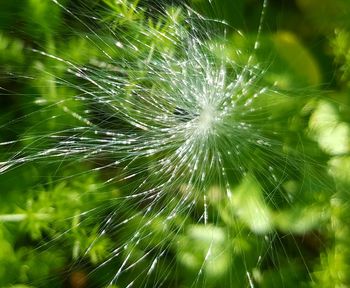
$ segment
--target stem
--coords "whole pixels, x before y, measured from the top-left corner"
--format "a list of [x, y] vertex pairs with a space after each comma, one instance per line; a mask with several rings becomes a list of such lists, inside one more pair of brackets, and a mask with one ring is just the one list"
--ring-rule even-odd
[[[2, 214], [4, 215], [0, 215], [0, 222], [19, 222], [27, 219], [29, 215], [27, 214]], [[32, 214], [33, 216], [39, 220], [44, 220], [49, 218], [49, 216], [48, 214], [38, 213], [36, 214]]]

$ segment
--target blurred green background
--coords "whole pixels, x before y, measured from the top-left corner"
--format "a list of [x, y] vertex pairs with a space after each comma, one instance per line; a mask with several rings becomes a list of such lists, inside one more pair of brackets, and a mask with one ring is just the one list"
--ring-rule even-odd
[[[180, 234], [174, 235], [169, 255], [157, 271], [158, 286], [152, 282], [135, 282], [135, 286], [158, 287], [191, 287], [209, 246], [213, 245], [218, 257], [204, 268], [205, 280], [197, 283], [198, 287], [350, 287], [350, 191], [350, 108], [350, 0], [270, 0], [266, 9], [261, 38], [261, 49], [257, 53], [257, 60], [267, 67], [266, 82], [303, 99], [302, 104], [293, 106], [295, 117], [286, 119], [286, 135], [283, 141], [295, 142], [294, 135], [299, 135], [302, 140], [301, 150], [315, 162], [304, 161], [298, 178], [285, 182], [284, 189], [296, 198], [287, 206], [276, 200], [270, 208], [256, 181], [247, 177], [235, 188], [236, 198], [232, 203], [211, 204], [220, 220], [208, 226], [192, 223]], [[60, 2], [79, 18], [73, 16], [51, 0], [0, 0], [0, 143], [15, 141], [8, 145], [0, 145], [0, 162], [6, 161], [15, 153], [25, 148], [25, 152], [37, 151], [49, 144], [39, 136], [74, 126], [78, 120], [62, 111], [62, 107], [46, 108], [51, 104], [78, 94], [75, 88], [63, 83], [78, 83], [64, 64], [34, 52], [33, 48], [70, 60], [82, 66], [94, 58], [103, 59], [102, 51], [83, 35], [91, 33], [88, 27], [93, 27], [94, 31], [103, 31], [103, 24], [115, 25], [124, 36], [148, 41], [133, 23], [143, 23], [145, 32], [149, 28], [148, 15], [157, 16], [163, 7], [189, 5], [206, 17], [224, 20], [232, 27], [227, 33], [227, 55], [234, 57], [236, 49], [249, 52], [256, 36], [262, 9], [262, 0], [213, 0], [211, 4], [204, 0], [182, 1], [111, 1], [88, 0], [84, 1], [64, 0]], [[114, 244], [124, 238], [113, 234], [97, 239], [101, 222], [116, 204], [93, 213], [94, 217], [82, 220], [81, 212], [95, 208], [97, 204], [119, 195], [121, 186], [109, 184], [102, 193], [93, 193], [106, 176], [91, 170], [93, 163], [68, 164], [62, 171], [49, 159], [36, 162], [29, 162], [0, 174], [0, 287], [107, 287], [107, 279], [116, 271], [113, 262], [95, 271], [99, 264], [106, 260]], [[114, 287], [125, 287], [137, 276], [139, 271], [129, 270]], [[261, 214], [254, 215], [255, 208], [269, 215], [269, 223], [256, 223]], [[73, 101], [66, 101], [65, 106], [79, 114], [81, 108]], [[142, 50], [139, 55], [113, 55], [117, 60], [142, 56]], [[159, 227], [153, 227], [154, 241], [162, 237]], [[142, 7], [147, 13], [135, 13], [132, 5]], [[135, 222], [126, 226], [126, 232], [135, 230]], [[259, 224], [268, 226], [263, 233], [259, 232]], [[238, 211], [234, 221], [230, 217], [232, 210]], [[240, 38], [235, 29], [241, 30], [246, 37]], [[215, 236], [215, 241], [210, 245], [209, 233]], [[104, 21], [93, 21], [95, 14]], [[131, 215], [133, 211], [124, 211], [120, 214]], [[169, 275], [169, 267], [176, 267]], [[260, 255], [262, 263], [256, 265]]]

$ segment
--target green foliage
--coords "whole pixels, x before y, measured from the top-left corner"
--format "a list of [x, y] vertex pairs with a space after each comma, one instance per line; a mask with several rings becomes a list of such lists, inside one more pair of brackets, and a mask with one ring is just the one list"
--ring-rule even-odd
[[[164, 226], [164, 219], [155, 212], [145, 215], [139, 214], [138, 205], [121, 207], [115, 218], [132, 220], [117, 234], [103, 232], [102, 222], [113, 213], [118, 197], [129, 195], [141, 180], [117, 182], [113, 185], [105, 185], [105, 180], [121, 171], [97, 171], [95, 163], [47, 158], [34, 163], [22, 163], [16, 168], [0, 174], [0, 287], [104, 287], [109, 277], [123, 261], [118, 259], [109, 260], [110, 252], [115, 247], [122, 246], [129, 235], [144, 226], [152, 237], [138, 246], [127, 245], [121, 255], [132, 263], [145, 256], [145, 263], [121, 278], [116, 287], [126, 287], [134, 278], [136, 287], [145, 282], [137, 276], [154, 265], [147, 257], [149, 253], [161, 253], [165, 246], [171, 255], [161, 259], [157, 265], [157, 276], [169, 287], [191, 287], [195, 278], [199, 287], [246, 287], [253, 284], [257, 287], [296, 287], [349, 287], [350, 251], [349, 201], [350, 177], [350, 113], [349, 109], [350, 75], [350, 43], [349, 20], [344, 16], [350, 5], [347, 1], [308, 1], [298, 0], [286, 12], [272, 2], [268, 10], [290, 15], [277, 31], [262, 31], [260, 49], [251, 61], [267, 65], [262, 81], [274, 86], [279, 93], [264, 93], [255, 105], [266, 107], [268, 114], [282, 121], [265, 123], [266, 136], [274, 139], [269, 131], [282, 131], [281, 157], [273, 160], [283, 161], [283, 155], [292, 159], [282, 172], [273, 167], [281, 167], [283, 163], [268, 163], [268, 155], [251, 145], [246, 157], [250, 172], [231, 183], [232, 198], [223, 197], [223, 191], [214, 185], [206, 192], [210, 212], [214, 215], [207, 225], [193, 222], [194, 216], [180, 213]], [[72, 98], [79, 92], [74, 85], [88, 85], [67, 71], [68, 63], [31, 51], [41, 51], [84, 67], [94, 65], [101, 68], [101, 76], [108, 76], [107, 54], [117, 63], [126, 60], [140, 65], [138, 71], [122, 66], [115, 72], [130, 78], [135, 87], [141, 84], [156, 90], [163, 83], [150, 83], [144, 72], [147, 61], [158, 55], [177, 55], [178, 49], [171, 36], [176, 28], [172, 23], [185, 23], [182, 9], [174, 5], [167, 8], [168, 14], [148, 17], [147, 1], [90, 1], [77, 7], [73, 1], [61, 1], [62, 7], [51, 1], [26, 0], [22, 6], [16, 1], [6, 1], [0, 12], [0, 61], [1, 125], [0, 143], [12, 140], [19, 140], [11, 145], [0, 145], [0, 163], [24, 148], [36, 151], [51, 144], [44, 135], [73, 127], [85, 120], [78, 117], [85, 109]], [[215, 1], [210, 5], [204, 1], [193, 1], [192, 5], [205, 15], [219, 17], [235, 27], [244, 29], [246, 23], [256, 23], [259, 6], [250, 14], [254, 1]], [[248, 25], [245, 37], [229, 29], [224, 55], [242, 65], [248, 61], [258, 28]], [[109, 25], [110, 29], [94, 35], [90, 30], [90, 7], [101, 11], [102, 18], [95, 25]], [[309, 24], [307, 28], [289, 29], [288, 20], [301, 18]], [[123, 37], [127, 37], [133, 50], [117, 49]], [[270, 178], [283, 178], [284, 171], [288, 176], [277, 188], [272, 186]], [[176, 271], [170, 271], [175, 280], [166, 278], [172, 261], [176, 261]], [[183, 196], [180, 191], [167, 198], [181, 201]], [[216, 39], [208, 39], [209, 43], [220, 43], [224, 41], [219, 34]], [[267, 13], [266, 23], [274, 22], [274, 15]], [[208, 203], [195, 203], [195, 211], [200, 209]], [[65, 11], [63, 7], [70, 7], [78, 18]], [[154, 275], [150, 274], [148, 287], [152, 287]], [[132, 98], [132, 86], [124, 97]], [[128, 167], [130, 171], [138, 164], [137, 160]], [[169, 201], [167, 211], [172, 211], [173, 202]], [[268, 176], [264, 165], [272, 167]], [[322, 38], [320, 48], [313, 47]], [[334, 68], [331, 73], [326, 69], [330, 66]], [[150, 218], [156, 219], [147, 227]], [[84, 211], [91, 211], [88, 218]], [[285, 91], [287, 100], [281, 96]], [[273, 102], [281, 105], [266, 105]], [[261, 162], [251, 161], [254, 157]]]

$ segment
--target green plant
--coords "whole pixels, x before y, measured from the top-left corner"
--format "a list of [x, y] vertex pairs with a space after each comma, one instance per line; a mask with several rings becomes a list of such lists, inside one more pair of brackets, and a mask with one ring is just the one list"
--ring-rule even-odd
[[[243, 34], [231, 27], [228, 15], [223, 16], [226, 22], [201, 15], [185, 5], [155, 7], [143, 1], [106, 1], [84, 3], [28, 1], [28, 6], [36, 8], [35, 21], [25, 14], [33, 59], [23, 57], [23, 41], [3, 36], [0, 41], [8, 52], [2, 61], [8, 65], [7, 73], [17, 72], [15, 80], [29, 100], [17, 106], [25, 122], [13, 120], [4, 127], [16, 129], [17, 133], [1, 140], [5, 156], [0, 165], [3, 187], [0, 244], [5, 252], [1, 258], [0, 283], [4, 286], [15, 283], [39, 286], [108, 287], [274, 287], [301, 285], [346, 285], [346, 261], [337, 250], [347, 251], [347, 229], [341, 229], [347, 218], [347, 174], [339, 168], [347, 164], [349, 119], [340, 110], [346, 105], [329, 100], [319, 88], [322, 76], [315, 57], [292, 32], [263, 33], [263, 24], [270, 20], [265, 0], [261, 4], [257, 24], [252, 33]], [[345, 38], [338, 35], [333, 42], [334, 51], [344, 70], [347, 46], [338, 44]], [[193, 3], [211, 12], [217, 6]], [[13, 71], [15, 58], [23, 71]], [[30, 75], [31, 81], [20, 81], [22, 75]], [[28, 68], [22, 68], [23, 59], [29, 62]], [[241, 0], [236, 6], [245, 7]]]

